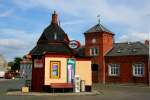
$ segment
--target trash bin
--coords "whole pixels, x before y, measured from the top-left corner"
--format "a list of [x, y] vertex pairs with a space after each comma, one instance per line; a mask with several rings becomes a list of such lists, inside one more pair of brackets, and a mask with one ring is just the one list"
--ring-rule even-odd
[[85, 80], [81, 80], [81, 92], [85, 92]]

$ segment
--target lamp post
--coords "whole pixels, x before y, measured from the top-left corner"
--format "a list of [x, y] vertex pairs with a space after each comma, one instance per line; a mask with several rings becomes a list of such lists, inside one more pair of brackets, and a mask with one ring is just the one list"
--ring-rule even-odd
[[[148, 71], [149, 83], [149, 87], [150, 85], [150, 32], [148, 32]], [[150, 16], [150, 14], [148, 14], [145, 16], [149, 18]]]

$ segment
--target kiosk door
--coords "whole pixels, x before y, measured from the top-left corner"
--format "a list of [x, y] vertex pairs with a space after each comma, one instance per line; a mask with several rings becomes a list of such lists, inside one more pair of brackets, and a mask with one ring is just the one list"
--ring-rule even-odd
[[74, 69], [72, 65], [70, 63], [68, 66], [68, 83], [73, 83], [74, 79]]
[[75, 61], [72, 59], [68, 59], [67, 70], [67, 82], [70, 83], [74, 83], [75, 71]]

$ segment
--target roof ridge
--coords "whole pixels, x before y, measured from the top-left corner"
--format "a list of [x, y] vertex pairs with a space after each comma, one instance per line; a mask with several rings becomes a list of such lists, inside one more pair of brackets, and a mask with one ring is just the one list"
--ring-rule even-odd
[[98, 24], [95, 25], [90, 28], [85, 32], [83, 33], [87, 33], [100, 32], [107, 32], [113, 34], [115, 33], [112, 32], [104, 26], [103, 25], [98, 23]]

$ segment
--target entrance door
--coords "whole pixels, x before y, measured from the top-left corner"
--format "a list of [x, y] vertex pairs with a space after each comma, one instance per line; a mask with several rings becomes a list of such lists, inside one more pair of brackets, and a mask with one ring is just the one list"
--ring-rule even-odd
[[92, 82], [94, 83], [98, 83], [98, 64], [92, 64]]

